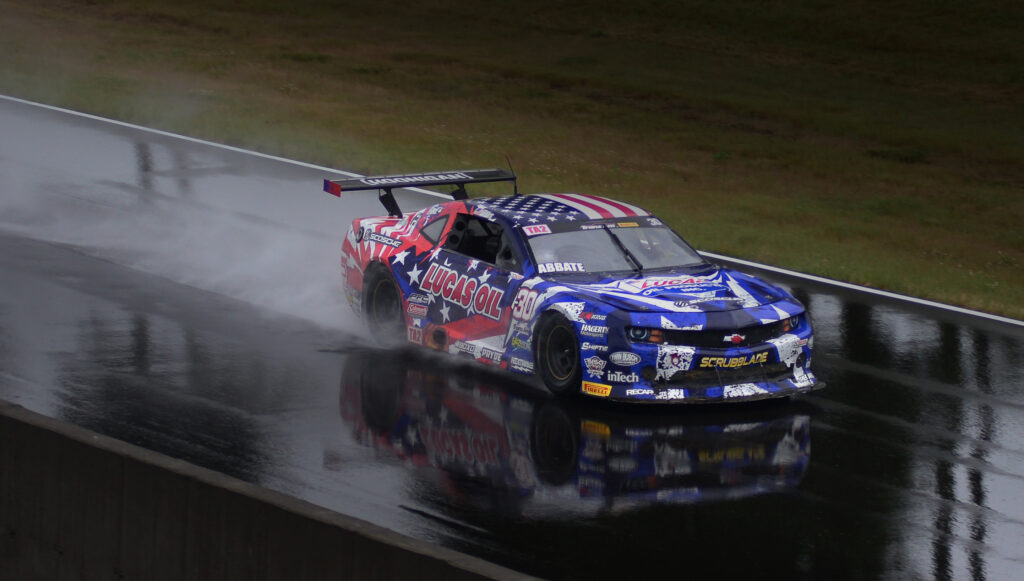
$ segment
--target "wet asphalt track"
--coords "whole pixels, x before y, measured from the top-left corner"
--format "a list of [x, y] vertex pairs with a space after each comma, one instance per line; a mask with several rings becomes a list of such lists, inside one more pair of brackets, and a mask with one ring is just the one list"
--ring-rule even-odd
[[[809, 306], [817, 330], [814, 368], [828, 388], [794, 401], [736, 408], [653, 409], [555, 401], [535, 389], [451, 360], [412, 352], [386, 353], [367, 349], [339, 297], [336, 264], [341, 234], [352, 216], [378, 212], [372, 195], [340, 201], [319, 191], [325, 171], [0, 99], [0, 397], [46, 414], [541, 577], [599, 579], [667, 573], [676, 578], [1018, 579], [1024, 571], [1024, 327], [774, 275]], [[411, 195], [402, 206], [422, 205], [424, 198]]]

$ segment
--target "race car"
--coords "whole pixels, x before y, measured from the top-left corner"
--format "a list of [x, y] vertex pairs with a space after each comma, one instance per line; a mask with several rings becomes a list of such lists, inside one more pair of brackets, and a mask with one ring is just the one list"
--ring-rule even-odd
[[[521, 194], [468, 198], [466, 184], [516, 180], [512, 171], [490, 169], [324, 180], [324, 190], [336, 196], [359, 190], [377, 190], [388, 215], [355, 219], [343, 243], [341, 265], [346, 298], [376, 337], [384, 342], [395, 338], [538, 378], [549, 391], [561, 396], [582, 394], [611, 400], [687, 403], [746, 401], [789, 396], [823, 387], [811, 370], [812, 327], [803, 305], [781, 287], [707, 261], [664, 222], [636, 205], [588, 194]], [[453, 198], [404, 215], [392, 194], [393, 187], [454, 185]]]

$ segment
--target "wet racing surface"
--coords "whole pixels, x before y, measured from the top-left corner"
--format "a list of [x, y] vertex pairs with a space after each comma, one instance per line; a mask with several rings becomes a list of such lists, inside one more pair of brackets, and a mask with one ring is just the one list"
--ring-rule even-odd
[[[712, 577], [1009, 579], [1024, 572], [1024, 392], [1024, 328], [770, 274], [810, 307], [816, 329], [814, 370], [829, 387], [799, 399], [738, 407], [654, 408], [556, 400], [533, 386], [445, 357], [408, 350], [388, 352], [369, 348], [338, 294], [337, 259], [342, 233], [353, 216], [379, 212], [372, 194], [342, 202], [319, 191], [324, 171], [0, 100], [0, 397], [49, 415], [421, 538], [545, 578], [609, 578], [653, 572]], [[402, 207], [426, 203], [430, 198], [406, 197]]]

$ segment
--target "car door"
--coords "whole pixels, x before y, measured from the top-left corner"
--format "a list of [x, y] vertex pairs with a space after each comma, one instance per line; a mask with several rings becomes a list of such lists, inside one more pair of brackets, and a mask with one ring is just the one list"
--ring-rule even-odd
[[522, 279], [523, 258], [521, 249], [514, 243], [514, 233], [497, 222], [464, 213], [455, 214], [447, 235], [426, 261], [419, 287], [430, 299], [431, 305], [428, 311], [429, 322], [446, 330], [449, 349], [473, 354], [477, 358], [484, 358], [499, 362], [510, 318], [508, 308]]

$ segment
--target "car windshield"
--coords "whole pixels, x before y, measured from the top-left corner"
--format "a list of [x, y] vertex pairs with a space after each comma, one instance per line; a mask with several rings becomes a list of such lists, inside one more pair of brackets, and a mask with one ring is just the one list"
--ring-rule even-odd
[[626, 271], [643, 272], [651, 270], [686, 268], [705, 264], [703, 258], [668, 227], [617, 227], [611, 228], [601, 225], [592, 229], [584, 229], [532, 237], [528, 240], [540, 274], [585, 272], [589, 273]]

